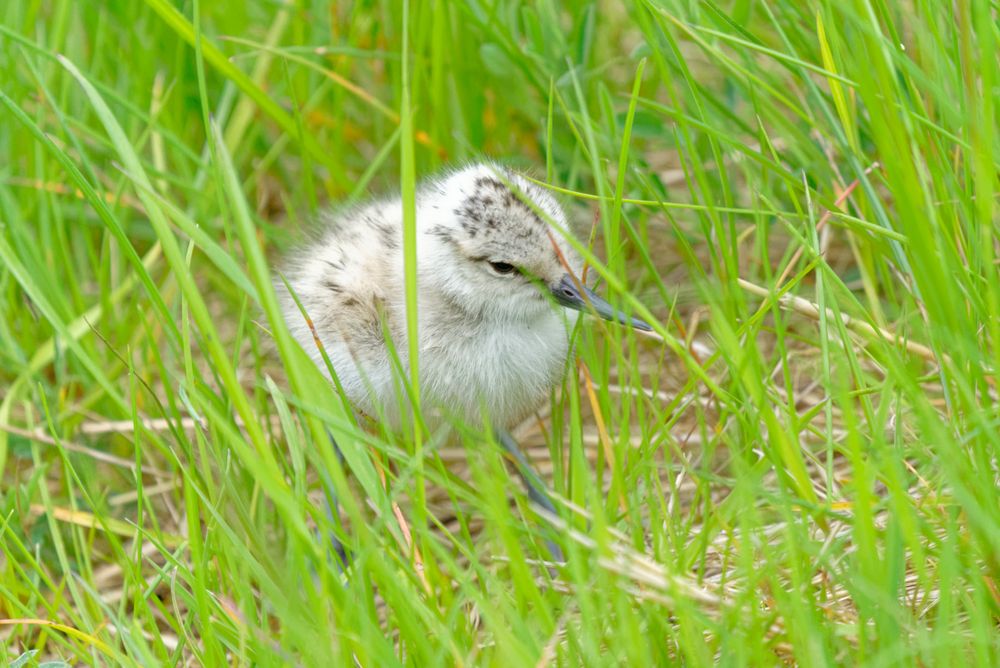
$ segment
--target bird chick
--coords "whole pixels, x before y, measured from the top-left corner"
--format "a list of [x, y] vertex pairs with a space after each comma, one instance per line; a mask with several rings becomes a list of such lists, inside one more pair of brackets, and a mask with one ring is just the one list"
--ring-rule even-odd
[[[418, 314], [418, 362], [421, 399], [429, 419], [458, 418], [469, 424], [509, 429], [537, 408], [560, 379], [569, 349], [568, 325], [572, 325], [577, 311], [591, 310], [602, 317], [649, 330], [644, 322], [623, 316], [579, 281], [583, 262], [565, 238], [569, 228], [563, 210], [548, 192], [516, 173], [495, 164], [476, 164], [446, 174], [423, 185], [416, 195]], [[320, 239], [293, 257], [284, 277], [306, 312], [348, 398], [362, 412], [385, 420], [396, 429], [406, 420], [408, 402], [400, 398], [399, 370], [409, 369], [401, 199], [397, 197], [326, 215]], [[322, 370], [326, 368], [311, 328], [291, 296], [282, 288], [284, 315], [293, 334]]]

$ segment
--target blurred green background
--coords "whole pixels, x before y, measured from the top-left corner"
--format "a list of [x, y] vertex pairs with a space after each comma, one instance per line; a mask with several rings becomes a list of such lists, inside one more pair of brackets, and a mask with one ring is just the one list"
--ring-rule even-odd
[[[523, 2], [251, 2], [14, 0], [0, 7], [0, 648], [15, 666], [52, 660], [67, 665], [653, 665], [885, 665], [998, 664], [1000, 530], [997, 482], [1000, 303], [997, 225], [997, 6], [986, 0]], [[272, 335], [282, 327], [268, 306], [271, 265], [300, 241], [323, 206], [413, 187], [415, 178], [486, 155], [500, 159], [555, 187], [595, 249], [610, 300], [652, 316], [658, 334], [649, 338], [591, 322], [582, 327], [564, 385], [518, 435], [559, 496], [565, 567], [541, 568], [547, 531], [482, 435], [465, 433], [460, 445], [357, 426], [309, 361]], [[342, 500], [353, 564], [345, 575], [326, 556], [322, 483], [328, 475]], [[351, 475], [341, 476], [325, 431], [345, 445]]]

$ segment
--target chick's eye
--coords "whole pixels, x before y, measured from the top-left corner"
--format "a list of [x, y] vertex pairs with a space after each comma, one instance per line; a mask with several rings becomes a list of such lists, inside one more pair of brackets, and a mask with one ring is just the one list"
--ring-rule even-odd
[[514, 273], [517, 269], [514, 265], [504, 262], [489, 262], [490, 266], [495, 273], [505, 275]]

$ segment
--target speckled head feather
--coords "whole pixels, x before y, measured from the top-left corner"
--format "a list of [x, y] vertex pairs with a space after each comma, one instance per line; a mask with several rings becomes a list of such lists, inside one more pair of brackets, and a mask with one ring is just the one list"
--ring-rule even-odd
[[[435, 285], [445, 294], [452, 294], [468, 316], [519, 319], [536, 317], [543, 311], [550, 310], [549, 299], [537, 284], [552, 285], [567, 273], [562, 261], [568, 262], [573, 274], [579, 275], [582, 267], [577, 253], [565, 240], [569, 226], [562, 208], [547, 191], [513, 171], [494, 164], [477, 164], [448, 174], [426, 185], [418, 196], [418, 224], [426, 247], [419, 253], [430, 260], [426, 271], [421, 270], [421, 279]], [[514, 271], [499, 273], [496, 265], [510, 265]], [[491, 294], [489, 301], [475, 298], [477, 291]]]
[[[453, 221], [445, 215], [427, 216], [423, 221], [428, 232], [450, 241], [462, 248], [466, 256], [472, 258], [505, 257], [517, 266], [534, 269], [540, 275], [560, 263], [551, 239], [560, 239], [567, 229], [567, 222], [560, 206], [548, 192], [514, 172], [494, 165], [476, 165], [448, 176], [444, 182], [429, 186], [421, 195], [421, 203], [426, 203], [431, 210], [451, 214]], [[539, 253], [547, 245], [549, 252]], [[562, 227], [562, 233], [551, 228]], [[566, 249], [566, 255], [574, 256]]]

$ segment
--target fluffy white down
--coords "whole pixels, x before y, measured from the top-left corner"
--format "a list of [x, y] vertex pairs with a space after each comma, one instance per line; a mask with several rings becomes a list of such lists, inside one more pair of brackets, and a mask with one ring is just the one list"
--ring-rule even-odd
[[[535, 411], [561, 377], [569, 349], [567, 328], [578, 314], [554, 306], [542, 293], [565, 273], [564, 260], [578, 274], [581, 262], [563, 238], [567, 225], [561, 208], [549, 194], [521, 177], [493, 164], [470, 166], [423, 185], [417, 196], [419, 377], [425, 416], [452, 417], [477, 425], [486, 417], [494, 425], [508, 428]], [[291, 256], [283, 273], [305, 309], [349, 399], [365, 413], [399, 427], [408, 416], [398, 369], [409, 370], [402, 244], [402, 212], [399, 198], [372, 202], [359, 208], [326, 216], [320, 239]], [[294, 336], [322, 370], [326, 368], [311, 329], [279, 279], [285, 317]], [[490, 261], [514, 262], [533, 278], [496, 275]], [[389, 352], [384, 335], [388, 333], [396, 358]]]

